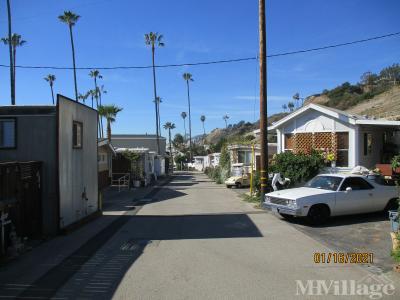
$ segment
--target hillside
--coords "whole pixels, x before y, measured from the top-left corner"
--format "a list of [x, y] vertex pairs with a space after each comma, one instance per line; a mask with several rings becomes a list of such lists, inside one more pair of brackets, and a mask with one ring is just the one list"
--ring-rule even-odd
[[[360, 78], [360, 82], [353, 84], [346, 82], [330, 90], [324, 90], [321, 94], [311, 95], [305, 99], [304, 105], [311, 103], [319, 104], [335, 108], [359, 115], [366, 115], [377, 118], [383, 118], [395, 120], [400, 120], [400, 64], [394, 64], [383, 69], [378, 73], [365, 72]], [[234, 125], [230, 125], [225, 129], [216, 128], [207, 135], [207, 143], [212, 144], [220, 144], [222, 140], [232, 141], [242, 139], [254, 130], [259, 128], [259, 121], [253, 123], [242, 121]], [[288, 114], [286, 111], [269, 116], [268, 120], [270, 124], [279, 120]], [[285, 106], [293, 109], [294, 103], [291, 101]]]
[[[207, 143], [212, 144], [216, 144], [223, 138], [228, 141], [243, 137], [249, 134], [254, 130], [259, 128], [259, 121], [253, 123], [242, 121], [238, 122], [240, 123], [235, 124], [231, 124], [226, 128], [217, 128], [211, 131], [206, 137]], [[269, 116], [268, 120], [269, 124], [270, 124], [279, 120], [289, 113], [280, 113]]]

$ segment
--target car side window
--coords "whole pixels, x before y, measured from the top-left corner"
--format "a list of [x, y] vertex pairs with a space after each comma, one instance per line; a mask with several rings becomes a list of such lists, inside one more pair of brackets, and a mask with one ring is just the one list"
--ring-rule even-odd
[[373, 189], [373, 186], [363, 179], [358, 177], [348, 177], [350, 178], [346, 178], [343, 183], [340, 190], [343, 191], [344, 191], [349, 187], [353, 189], [351, 190], [366, 190]]

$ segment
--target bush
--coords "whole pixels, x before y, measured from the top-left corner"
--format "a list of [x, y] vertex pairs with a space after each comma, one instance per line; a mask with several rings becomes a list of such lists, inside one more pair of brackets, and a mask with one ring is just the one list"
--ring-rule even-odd
[[281, 173], [285, 177], [289, 178], [291, 181], [290, 185], [293, 186], [293, 185], [307, 181], [318, 174], [325, 166], [324, 159], [320, 152], [313, 151], [310, 155], [302, 154], [303, 153], [295, 154], [291, 152], [286, 152], [275, 155], [274, 159], [269, 171], [275, 173]]

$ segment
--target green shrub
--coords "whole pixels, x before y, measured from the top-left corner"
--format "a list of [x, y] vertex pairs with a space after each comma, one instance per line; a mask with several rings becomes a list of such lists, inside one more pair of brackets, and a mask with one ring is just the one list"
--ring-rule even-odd
[[295, 154], [291, 152], [286, 152], [275, 155], [274, 159], [269, 171], [271, 173], [281, 173], [283, 177], [288, 177], [291, 181], [290, 185], [292, 186], [298, 183], [301, 183], [309, 180], [313, 177], [317, 175], [325, 166], [323, 157], [320, 152], [313, 151], [310, 155], [302, 154], [303, 153]]

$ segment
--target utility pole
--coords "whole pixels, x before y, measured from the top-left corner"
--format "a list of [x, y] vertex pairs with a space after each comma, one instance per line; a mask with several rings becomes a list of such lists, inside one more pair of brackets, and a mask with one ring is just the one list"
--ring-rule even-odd
[[267, 52], [266, 47], [266, 33], [265, 10], [265, 0], [259, 0], [259, 57], [260, 79], [260, 142], [261, 150], [260, 169], [261, 197], [260, 201], [264, 203], [264, 196], [266, 192], [267, 183], [268, 177], [268, 150], [267, 127], [267, 67], [266, 56]]

